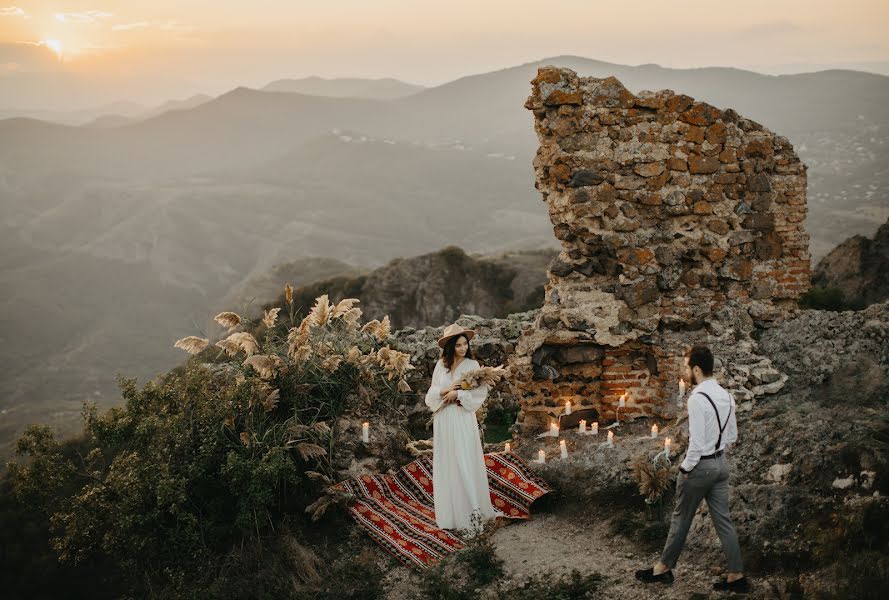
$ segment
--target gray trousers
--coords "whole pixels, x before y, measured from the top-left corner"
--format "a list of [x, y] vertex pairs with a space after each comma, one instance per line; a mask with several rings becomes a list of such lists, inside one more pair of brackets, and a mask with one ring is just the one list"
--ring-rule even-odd
[[660, 560], [670, 568], [674, 568], [685, 543], [693, 518], [702, 500], [706, 500], [712, 520], [728, 560], [728, 572], [743, 572], [743, 567], [737, 535], [729, 513], [729, 469], [725, 454], [715, 459], [701, 460], [687, 476], [680, 473], [676, 487], [676, 501], [668, 537]]

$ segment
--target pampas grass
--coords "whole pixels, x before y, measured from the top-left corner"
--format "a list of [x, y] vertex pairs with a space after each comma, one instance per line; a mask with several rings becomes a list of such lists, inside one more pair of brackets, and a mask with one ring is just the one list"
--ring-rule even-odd
[[242, 319], [239, 315], [233, 312], [221, 312], [214, 317], [215, 321], [224, 327], [227, 327], [231, 331], [241, 325]]
[[175, 341], [174, 348], [182, 349], [193, 355], [200, 353], [209, 345], [209, 341], [207, 339], [194, 336], [188, 336]]
[[252, 334], [245, 332], [240, 332], [229, 335], [225, 341], [228, 341], [237, 344], [238, 348], [245, 353], [248, 357], [258, 353], [259, 351], [259, 344]]
[[243, 364], [251, 367], [256, 370], [262, 379], [270, 379], [274, 377], [283, 366], [283, 361], [276, 355], [257, 355], [252, 355], [245, 359]]
[[310, 319], [312, 324], [317, 327], [322, 327], [326, 325], [330, 319], [334, 308], [329, 302], [329, 298], [327, 294], [324, 294], [316, 299], [316, 302], [309, 314]]
[[659, 500], [670, 487], [672, 466], [668, 464], [655, 465], [645, 454], [637, 457], [632, 464], [633, 472], [639, 487], [640, 494], [645, 497], [647, 503], [651, 504]]
[[288, 305], [293, 305], [293, 294], [294, 288], [290, 283], [286, 283], [284, 287], [285, 300]]
[[327, 450], [317, 444], [304, 442], [302, 443], [297, 443], [296, 448], [302, 459], [307, 462], [314, 459], [322, 457], [327, 455]]
[[274, 326], [277, 320], [277, 316], [281, 309], [279, 308], [273, 308], [268, 310], [264, 311], [264, 315], [262, 321], [265, 326], [270, 329]]

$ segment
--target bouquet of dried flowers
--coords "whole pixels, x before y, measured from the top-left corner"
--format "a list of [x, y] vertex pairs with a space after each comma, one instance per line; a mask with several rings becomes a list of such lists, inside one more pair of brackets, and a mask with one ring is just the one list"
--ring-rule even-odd
[[[507, 377], [510, 373], [509, 367], [496, 366], [498, 367], [482, 367], [465, 373], [456, 384], [461, 390], [470, 390], [485, 385], [492, 387]], [[433, 415], [443, 409], [446, 404], [442, 403], [433, 413]]]

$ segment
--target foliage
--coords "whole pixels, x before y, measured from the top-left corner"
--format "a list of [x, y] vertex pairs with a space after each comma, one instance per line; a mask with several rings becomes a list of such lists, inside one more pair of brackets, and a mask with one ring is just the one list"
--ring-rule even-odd
[[543, 597], [549, 600], [583, 600], [596, 598], [599, 585], [603, 579], [601, 575], [595, 573], [584, 575], [575, 569], [570, 574], [555, 578], [550, 576], [529, 578], [525, 581], [524, 585], [510, 589], [501, 595], [502, 597], [514, 600], [536, 600]]
[[[298, 323], [293, 316], [291, 288], [284, 292], [290, 306], [290, 328], [278, 323], [279, 308], [267, 309], [260, 323], [252, 323], [233, 313], [220, 313], [216, 321], [229, 329], [229, 336], [211, 346], [208, 340], [189, 335], [175, 344], [195, 356], [185, 366], [138, 390], [134, 379], [119, 380], [124, 404], [100, 415], [93, 406], [84, 406], [84, 438], [79, 446], [59, 443], [47, 426], [31, 426], [18, 441], [8, 480], [18, 507], [40, 523], [59, 562], [69, 568], [105, 565], [109, 573], [121, 577], [121, 588], [137, 595], [168, 594], [187, 597], [198, 580], [210, 590], [231, 591], [230, 574], [257, 560], [264, 550], [297, 538], [276, 530], [287, 520], [299, 529], [309, 507], [316, 519], [328, 505], [345, 498], [322, 495], [331, 474], [330, 459], [337, 453], [335, 425], [352, 398], [378, 398], [377, 411], [393, 410], [410, 366], [409, 357], [382, 344], [389, 335], [388, 319], [360, 325], [355, 299], [330, 305], [326, 296], [318, 298], [312, 311]], [[272, 560], [265, 597], [292, 595], [294, 583], [279, 574], [289, 571]], [[299, 544], [291, 544], [276, 557], [298, 555]]]

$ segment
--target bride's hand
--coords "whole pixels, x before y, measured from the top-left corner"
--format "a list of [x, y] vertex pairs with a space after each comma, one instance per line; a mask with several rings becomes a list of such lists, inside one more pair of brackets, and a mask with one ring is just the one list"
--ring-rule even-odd
[[440, 394], [441, 398], [446, 396], [454, 390], [459, 385], [456, 383], [454, 383], [449, 386], [441, 389]]
[[444, 402], [447, 403], [456, 403], [458, 402], [457, 397], [458, 396], [456, 391], [452, 390], [451, 389], [444, 397]]

